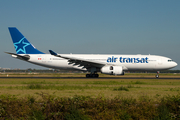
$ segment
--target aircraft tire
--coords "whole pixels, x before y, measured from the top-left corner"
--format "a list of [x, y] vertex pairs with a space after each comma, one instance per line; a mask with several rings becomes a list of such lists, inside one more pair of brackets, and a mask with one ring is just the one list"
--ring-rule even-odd
[[98, 78], [99, 76], [99, 74], [95, 74], [95, 77]]
[[98, 78], [99, 76], [99, 74], [86, 74], [86, 78]]
[[157, 78], [159, 78], [159, 75], [154, 76]]
[[86, 78], [90, 78], [90, 74], [86, 74]]
[[96, 76], [96, 74], [92, 74], [92, 78], [95, 78]]

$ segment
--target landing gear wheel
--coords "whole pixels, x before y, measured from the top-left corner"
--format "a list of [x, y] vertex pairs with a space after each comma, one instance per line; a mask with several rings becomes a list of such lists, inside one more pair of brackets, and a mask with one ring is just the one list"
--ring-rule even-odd
[[90, 74], [86, 74], [86, 78], [90, 78]]
[[92, 78], [95, 78], [95, 74], [92, 74]]
[[90, 78], [94, 77], [93, 76], [93, 74], [90, 74]]
[[157, 75], [154, 77], [159, 78], [159, 71], [157, 71]]
[[159, 78], [159, 75], [154, 76], [157, 78]]
[[97, 74], [86, 74], [86, 78], [98, 78], [100, 76]]
[[98, 78], [99, 76], [99, 74], [95, 74], [95, 77]]

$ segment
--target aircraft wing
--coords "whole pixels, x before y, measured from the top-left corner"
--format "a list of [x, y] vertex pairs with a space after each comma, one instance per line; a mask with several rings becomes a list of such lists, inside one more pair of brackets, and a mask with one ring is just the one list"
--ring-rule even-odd
[[61, 55], [58, 54], [51, 50], [49, 50], [50, 54], [55, 56], [58, 57], [63, 58], [68, 60], [69, 64], [78, 65], [78, 67], [82, 67], [83, 65], [83, 67], [88, 69], [88, 68], [92, 67], [96, 67], [100, 68], [108, 64], [104, 62], [101, 62], [93, 60], [88, 60], [81, 58], [72, 57]]

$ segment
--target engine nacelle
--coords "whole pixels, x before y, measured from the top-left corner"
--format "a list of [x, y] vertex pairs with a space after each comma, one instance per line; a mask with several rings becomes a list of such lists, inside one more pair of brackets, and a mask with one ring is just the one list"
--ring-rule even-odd
[[124, 75], [124, 70], [123, 72], [122, 66], [105, 66], [101, 68], [101, 72], [104, 74], [117, 75]]

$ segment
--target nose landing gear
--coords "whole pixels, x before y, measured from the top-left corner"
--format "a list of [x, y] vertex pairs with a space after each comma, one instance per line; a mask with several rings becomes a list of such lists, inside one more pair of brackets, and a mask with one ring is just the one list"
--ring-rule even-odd
[[157, 78], [159, 78], [159, 73], [161, 72], [157, 71], [157, 74], [154, 76]]

